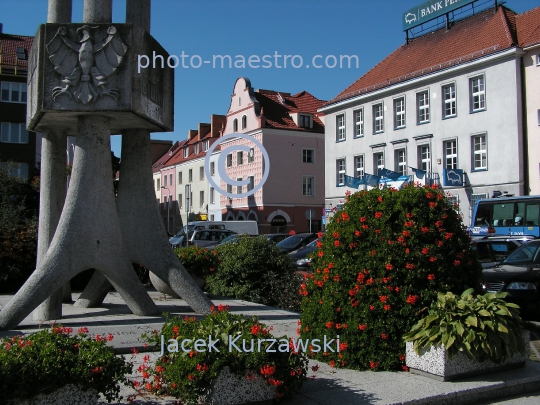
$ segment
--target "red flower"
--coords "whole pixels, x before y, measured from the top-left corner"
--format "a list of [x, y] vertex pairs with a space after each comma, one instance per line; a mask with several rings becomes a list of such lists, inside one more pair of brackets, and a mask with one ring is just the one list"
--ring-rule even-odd
[[330, 269], [334, 268], [334, 264], [333, 263], [329, 263], [328, 266], [329, 270]]
[[454, 260], [453, 264], [455, 265], [453, 266], [459, 266], [460, 264], [460, 260]]
[[335, 361], [334, 360], [330, 360], [329, 364], [331, 367], [335, 367]]
[[326, 327], [329, 329], [333, 328], [334, 324], [334, 323], [330, 321], [326, 323]]
[[337, 274], [336, 274], [333, 279], [335, 282], [338, 282], [340, 279], [339, 275]]
[[339, 233], [337, 232], [333, 232], [332, 235], [332, 237], [336, 239], [339, 238]]
[[410, 218], [414, 217], [414, 214], [412, 213], [406, 213], [406, 218]]
[[418, 298], [418, 296], [416, 295], [409, 295], [406, 301], [409, 304], [414, 305]]
[[387, 263], [385, 267], [386, 267], [386, 270], [391, 270], [393, 269], [393, 265], [389, 263]]
[[360, 236], [361, 234], [361, 232], [357, 230], [355, 230], [355, 236]]
[[435, 208], [436, 206], [436, 202], [430, 202], [429, 204], [430, 208]]
[[427, 277], [428, 280], [433, 280], [435, 279], [435, 275], [433, 274], [429, 274]]
[[342, 212], [341, 216], [344, 221], [348, 221], [349, 220], [349, 216], [346, 212]]
[[401, 366], [403, 371], [408, 371], [409, 369], [407, 366], [403, 365]]
[[409, 248], [406, 248], [405, 251], [406, 254], [409, 254], [410, 252]]
[[448, 231], [445, 235], [445, 239], [450, 239], [453, 235], [453, 233], [448, 233]]
[[374, 362], [370, 361], [370, 368], [373, 369], [377, 368], [379, 366], [379, 362]]
[[406, 266], [407, 269], [414, 269], [415, 267], [415, 265], [413, 264], [407, 263]]
[[400, 291], [400, 287], [395, 287], [394, 291], [395, 289], [395, 292], [399, 292]]
[[366, 329], [367, 328], [367, 324], [359, 324], [358, 327], [358, 329], [362, 331]]
[[421, 230], [424, 234], [425, 233], [429, 232], [429, 228], [425, 227], [422, 227]]
[[405, 354], [403, 354], [399, 356], [399, 360], [402, 361], [404, 361], [406, 357]]
[[[200, 371], [207, 372], [209, 368], [208, 367], [206, 364], [207, 363], [202, 363], [204, 364], [197, 364], [197, 371]], [[157, 368], [156, 369], [157, 371]]]
[[340, 246], [340, 241], [339, 240], [335, 240], [334, 243], [335, 246], [338, 247]]
[[391, 308], [391, 306], [387, 304], [383, 306], [383, 307], [385, 311], [389, 311]]
[[251, 332], [253, 335], [257, 335], [262, 329], [260, 325], [258, 324], [256, 324], [251, 327]]
[[429, 249], [428, 247], [424, 247], [421, 252], [423, 255], [424, 253], [424, 255], [429, 253]]
[[414, 226], [414, 222], [412, 221], [405, 221], [404, 224], [405, 227], [412, 227]]
[[311, 368], [313, 372], [317, 372], [319, 370], [319, 366], [318, 364], [311, 367]]
[[276, 366], [267, 365], [263, 365], [265, 366], [261, 367], [260, 372], [263, 376], [267, 377], [274, 374]]
[[426, 195], [427, 198], [429, 199], [433, 198], [434, 195], [432, 194], [434, 193], [428, 192]]
[[388, 335], [383, 333], [381, 333], [380, 337], [384, 340], [388, 339]]
[[380, 296], [379, 298], [381, 302], [384, 302], [382, 303], [386, 302], [388, 297], [386, 296]]
[[373, 305], [370, 305], [369, 308], [372, 312], [375, 308]]
[[443, 225], [443, 221], [439, 220], [440, 221], [435, 222], [435, 226], [437, 227], [441, 227]]
[[164, 371], [164, 367], [160, 366], [156, 366], [156, 372], [158, 373], [162, 373]]
[[361, 217], [360, 220], [360, 222], [365, 222], [367, 220], [366, 217]]
[[323, 237], [323, 233], [322, 232], [318, 232], [318, 234], [317, 234], [319, 238], [322, 238]]
[[83, 327], [78, 329], [78, 334], [85, 334], [89, 333], [89, 331], [87, 327]]
[[430, 259], [430, 262], [434, 262], [438, 259], [435, 257], [430, 257], [429, 261]]
[[376, 212], [375, 214], [375, 218], [379, 219], [380, 218], [383, 216], [383, 213], [379, 211], [380, 212]]
[[343, 342], [341, 342], [339, 346], [339, 350], [342, 351], [348, 350], [347, 349], [347, 343]]
[[407, 237], [411, 236], [410, 232], [405, 230], [402, 232], [403, 237], [404, 236]]
[[373, 256], [377, 253], [376, 252], [375, 250], [371, 250], [370, 255]]
[[351, 193], [348, 189], [345, 193], [346, 197], [347, 196], [351, 195]]
[[319, 250], [318, 255], [320, 257], [322, 257], [324, 254], [322, 250]]

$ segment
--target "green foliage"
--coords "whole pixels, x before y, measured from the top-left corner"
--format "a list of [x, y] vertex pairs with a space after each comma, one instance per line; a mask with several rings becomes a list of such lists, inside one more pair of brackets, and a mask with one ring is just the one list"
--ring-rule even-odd
[[219, 261], [216, 250], [212, 250], [196, 247], [198, 246], [189, 246], [191, 247], [179, 248], [174, 250], [175, 253], [184, 267], [191, 273], [201, 278], [205, 278], [216, 270], [219, 264]]
[[459, 297], [450, 292], [438, 294], [437, 301], [431, 307], [427, 316], [419, 321], [404, 337], [405, 341], [412, 341], [417, 355], [422, 348], [443, 344], [450, 358], [463, 351], [469, 358], [481, 362], [490, 360], [498, 364], [510, 358], [517, 352], [525, 355], [525, 347], [522, 335], [523, 331], [519, 314], [519, 305], [505, 302], [506, 292], [490, 293], [483, 295], [473, 296], [473, 289], [468, 289]]
[[21, 337], [5, 338], [0, 341], [0, 404], [16, 398], [30, 398], [38, 394], [46, 394], [54, 391], [68, 384], [81, 385], [84, 390], [93, 389], [102, 394], [109, 402], [118, 397], [120, 387], [118, 382], [127, 382], [125, 375], [131, 373], [132, 365], [128, 363], [121, 357], [117, 357], [106, 345], [106, 341], [112, 339], [112, 335], [92, 339], [87, 334], [87, 328], [80, 328], [77, 335], [70, 335], [73, 328], [67, 328], [57, 325], [51, 329], [47, 329]]
[[302, 304], [301, 333], [303, 338], [320, 339], [325, 335], [333, 339], [337, 334], [347, 348], [339, 353], [313, 353], [313, 357], [337, 367], [341, 366], [356, 369], [393, 370], [404, 368], [405, 348], [403, 336], [418, 320], [421, 309], [429, 305], [436, 299], [438, 290], [460, 292], [469, 287], [479, 288], [481, 268], [472, 251], [469, 238], [454, 207], [450, 206], [442, 190], [428, 187], [407, 187], [400, 190], [388, 189], [358, 192], [347, 197], [342, 210], [337, 212], [329, 224], [312, 262], [313, 272], [299, 290], [304, 297]]
[[[143, 335], [154, 348], [159, 351], [162, 335], [165, 343], [164, 355], [157, 360], [155, 367], [142, 366], [139, 370], [143, 376], [143, 386], [148, 390], [159, 395], [165, 394], [180, 398], [183, 403], [197, 403], [198, 398], [207, 394], [212, 382], [224, 367], [228, 366], [231, 372], [251, 380], [259, 378], [276, 387], [278, 397], [289, 396], [302, 385], [307, 373], [307, 360], [304, 354], [290, 350], [290, 341], [285, 335], [277, 339], [278, 343], [274, 344], [270, 352], [265, 352], [270, 345], [269, 339], [274, 339], [267, 327], [259, 322], [257, 317], [246, 318], [228, 312], [228, 308], [221, 305], [199, 322], [192, 318], [168, 318], [159, 335], [157, 331], [151, 336]], [[194, 343], [187, 342], [184, 352], [181, 347], [183, 339], [203, 339], [207, 345], [198, 345], [199, 352], [193, 349]], [[214, 349], [209, 351], [208, 342], [211, 336]], [[244, 352], [243, 339], [248, 350], [253, 346], [254, 351]], [[174, 344], [171, 340], [176, 340], [178, 344], [178, 352]]]
[[9, 175], [12, 170], [6, 169], [0, 171], [0, 291], [5, 292], [16, 291], [24, 282], [35, 268], [37, 247], [37, 219], [36, 214], [38, 203], [38, 194], [26, 181]]
[[[239, 238], [238, 242], [225, 244], [216, 248], [220, 261], [218, 269], [207, 278], [207, 288], [212, 294], [241, 299], [273, 306], [277, 306], [285, 302], [292, 302], [299, 297], [295, 285], [298, 284], [291, 261], [287, 255], [283, 255], [278, 248], [264, 237], [253, 237]], [[284, 296], [289, 293], [293, 298]]]

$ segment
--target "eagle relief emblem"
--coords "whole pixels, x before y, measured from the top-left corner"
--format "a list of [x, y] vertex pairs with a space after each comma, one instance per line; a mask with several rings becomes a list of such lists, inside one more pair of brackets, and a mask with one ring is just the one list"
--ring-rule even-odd
[[78, 102], [85, 104], [94, 103], [98, 97], [108, 96], [117, 100], [120, 94], [119, 90], [115, 88], [111, 89], [107, 87], [109, 78], [121, 64], [128, 48], [123, 42], [114, 26], [108, 27], [107, 32], [108, 36], [101, 45], [95, 43], [92, 34], [98, 28], [85, 25], [75, 31], [81, 38], [78, 43], [71, 40], [67, 37], [68, 30], [64, 27], [60, 27], [54, 37], [46, 46], [50, 61], [55, 65], [54, 70], [62, 76], [62, 82], [66, 87], [59, 86], [52, 89], [53, 100], [62, 95], [66, 95], [69, 99], [73, 98]]

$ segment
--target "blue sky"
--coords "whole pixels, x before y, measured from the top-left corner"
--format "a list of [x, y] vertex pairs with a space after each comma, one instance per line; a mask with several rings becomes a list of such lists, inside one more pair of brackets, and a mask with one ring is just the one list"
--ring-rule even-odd
[[[175, 131], [170, 133], [154, 133], [152, 139], [184, 140], [189, 129], [196, 129], [199, 122], [209, 122], [210, 114], [226, 114], [235, 80], [241, 76], [249, 77], [254, 88], [270, 89], [294, 94], [305, 89], [321, 100], [330, 100], [405, 41], [405, 34], [402, 30], [402, 13], [412, 7], [421, 4], [422, 0], [184, 0], [152, 0], [151, 33], [169, 53], [179, 56], [183, 53], [190, 56], [184, 60], [188, 68], [176, 67], [175, 72]], [[39, 24], [46, 22], [47, 0], [0, 0], [0, 20], [7, 34], [34, 35]], [[190, 58], [198, 54], [202, 60], [212, 60], [213, 55], [232, 55], [243, 55], [246, 59], [246, 68], [212, 68], [211, 64], [204, 64], [199, 68], [190, 67]], [[314, 55], [323, 55], [315, 62], [324, 64], [324, 58], [330, 55], [357, 55], [358, 66], [338, 68], [306, 68]], [[507, 0], [505, 5], [517, 12], [523, 12], [538, 5], [538, 0]], [[252, 55], [271, 55], [272, 68], [250, 68], [247, 59]], [[275, 66], [275, 51], [280, 55], [299, 55], [303, 61], [303, 68], [293, 68], [288, 60], [287, 68], [283, 67], [283, 56], [277, 58], [280, 69]], [[125, 22], [125, 0], [114, 0], [113, 5], [113, 22]], [[73, 23], [82, 21], [82, 0], [73, 0]], [[112, 136], [112, 148], [116, 155], [120, 155], [121, 136]], [[196, 57], [191, 60], [195, 66], [198, 61]], [[300, 61], [298, 57], [293, 62], [298, 66]]]

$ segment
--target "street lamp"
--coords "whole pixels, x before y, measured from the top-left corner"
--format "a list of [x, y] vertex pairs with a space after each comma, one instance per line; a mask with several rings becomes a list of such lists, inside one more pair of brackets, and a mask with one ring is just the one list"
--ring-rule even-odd
[[168, 191], [167, 211], [167, 232], [170, 236], [169, 225], [170, 221], [169, 217], [170, 209], [170, 190], [167, 188], [163, 186], [161, 186], [161, 189], [164, 189]]

